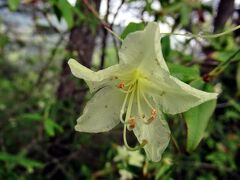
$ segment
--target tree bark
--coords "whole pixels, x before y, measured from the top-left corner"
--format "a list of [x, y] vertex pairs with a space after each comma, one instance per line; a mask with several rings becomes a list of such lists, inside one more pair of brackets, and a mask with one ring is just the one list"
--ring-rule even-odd
[[217, 16], [215, 17], [214, 24], [214, 32], [217, 32], [222, 30], [227, 20], [233, 15], [234, 9], [234, 0], [221, 0], [219, 4], [218, 9]]
[[[73, 27], [70, 33], [69, 44], [68, 42], [67, 48], [72, 54], [76, 51], [78, 58], [77, 60], [82, 64], [87, 67], [91, 66], [92, 57], [95, 45], [96, 32], [93, 32], [90, 28], [89, 24], [84, 23], [80, 23], [82, 24]], [[76, 97], [76, 94], [78, 93], [76, 101], [78, 101], [75, 103], [77, 103], [81, 102], [85, 93], [83, 92], [78, 92], [76, 84], [75, 83], [72, 79], [72, 75], [66, 60], [65, 59], [62, 65], [62, 72], [60, 76], [60, 83], [57, 92], [57, 98], [60, 100], [69, 99], [69, 97]], [[91, 14], [81, 1], [78, 4], [79, 8], [83, 14], [87, 17]], [[101, 0], [92, 0], [91, 3], [96, 9], [98, 11], [100, 6]], [[79, 19], [75, 19], [76, 21]]]

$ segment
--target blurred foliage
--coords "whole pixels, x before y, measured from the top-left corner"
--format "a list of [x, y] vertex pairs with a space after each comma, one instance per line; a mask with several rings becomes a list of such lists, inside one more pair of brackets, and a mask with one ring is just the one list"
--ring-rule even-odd
[[[143, 152], [128, 152], [122, 145], [121, 127], [116, 127], [112, 132], [95, 135], [75, 132], [74, 127], [79, 113], [90, 96], [83, 82], [76, 79], [70, 75], [66, 79], [61, 75], [65, 73], [62, 65], [70, 57], [77, 57], [76, 52], [71, 52], [68, 47], [70, 35], [77, 26], [86, 25], [97, 35], [92, 64], [92, 68], [97, 70], [100, 66], [100, 56], [104, 54], [105, 68], [118, 62], [116, 50], [120, 45], [109, 34], [105, 54], [99, 41], [102, 37], [102, 27], [98, 18], [90, 11], [86, 13], [87, 8], [83, 2], [79, 0], [74, 7], [66, 0], [51, 0], [47, 1], [35, 0], [9, 0], [0, 2], [6, 3], [5, 10], [0, 13], [0, 123], [0, 179], [133, 179], [195, 179], [199, 180], [232, 179], [240, 179], [240, 130], [240, 57], [239, 53], [226, 62], [239, 48], [239, 32], [229, 34], [217, 39], [196, 39], [171, 36], [164, 36], [161, 41], [163, 53], [172, 74], [183, 81], [206, 91], [216, 91], [220, 94], [217, 102], [209, 102], [192, 109], [184, 114], [166, 117], [170, 126], [174, 140], [170, 144], [159, 163], [153, 163], [146, 160]], [[127, 8], [121, 14], [132, 11], [137, 15], [141, 23], [131, 23], [127, 26], [120, 23], [112, 26], [115, 31], [121, 33], [121, 38], [125, 38], [128, 33], [143, 29], [145, 23], [151, 20], [161, 22], [161, 26], [169, 26], [169, 31], [187, 33], [201, 33], [200, 29], [207, 32], [211, 31], [216, 10], [211, 3], [200, 3], [200, 1], [186, 0], [150, 0], [129, 0], [123, 2]], [[71, 81], [71, 86], [65, 87], [67, 93], [71, 91], [72, 86], [77, 85], [75, 95], [62, 98], [58, 96], [60, 80]], [[238, 16], [236, 20], [231, 17], [224, 27], [228, 29], [240, 21]], [[221, 71], [214, 77], [205, 76], [215, 68], [220, 67]], [[114, 2], [110, 0], [110, 10], [114, 9]], [[105, 19], [108, 24], [113, 23], [110, 17]], [[156, 8], [155, 4], [161, 4], [160, 8]], [[12, 18], [4, 18], [7, 13]], [[15, 19], [15, 26], [10, 25]], [[81, 98], [81, 103], [76, 99]], [[136, 139], [132, 138], [133, 144]]]

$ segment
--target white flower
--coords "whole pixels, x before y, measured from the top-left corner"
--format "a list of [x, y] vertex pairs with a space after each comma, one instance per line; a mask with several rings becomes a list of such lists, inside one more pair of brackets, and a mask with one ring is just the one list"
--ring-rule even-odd
[[144, 31], [140, 31], [129, 34], [123, 41], [119, 52], [120, 62], [118, 64], [97, 72], [94, 72], [78, 63], [78, 62], [72, 59], [69, 60], [69, 65], [73, 74], [77, 77], [85, 80], [89, 87], [91, 92], [95, 94], [86, 106], [83, 113], [77, 121], [76, 131], [95, 133], [109, 131], [121, 121], [124, 125], [124, 142], [127, 148], [131, 150], [138, 149], [138, 147], [132, 148], [127, 145], [126, 134], [127, 129], [132, 130], [140, 143], [140, 147], [144, 147], [146, 153], [148, 158], [153, 161], [159, 161], [169, 142], [170, 136], [170, 131], [168, 125], [165, 121], [162, 113], [175, 114], [183, 112], [202, 103], [217, 97], [217, 93], [207, 93], [196, 89], [170, 75], [169, 71], [162, 54], [160, 40], [161, 38], [158, 24], [153, 22], [148, 24]]
[[142, 167], [143, 165], [144, 160], [144, 156], [138, 151], [128, 151], [125, 146], [118, 146], [117, 149], [117, 156], [114, 157], [114, 161], [116, 162], [127, 161], [129, 165], [130, 165], [138, 167]]

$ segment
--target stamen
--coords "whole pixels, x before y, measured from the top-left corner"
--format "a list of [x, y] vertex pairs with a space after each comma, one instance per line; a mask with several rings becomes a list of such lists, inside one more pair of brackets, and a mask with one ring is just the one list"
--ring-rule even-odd
[[[130, 128], [134, 128], [136, 125], [136, 121], [134, 117], [132, 117], [130, 118], [132, 106], [133, 105], [133, 101], [135, 92], [134, 91], [136, 90], [137, 84], [134, 83], [132, 86], [133, 86], [133, 90], [132, 90], [128, 105], [127, 111], [125, 119], [130, 119], [128, 120], [129, 126]], [[123, 135], [124, 143], [127, 149], [131, 151], [133, 151], [138, 150], [142, 148], [147, 144], [147, 140], [143, 140], [142, 143], [134, 147], [133, 148], [128, 145], [127, 140], [126, 133], [127, 135], [127, 125], [128, 124], [124, 123], [124, 128]], [[128, 92], [127, 96], [129, 94]]]
[[137, 91], [137, 103], [139, 116], [143, 119], [144, 123], [146, 123], [145, 116], [145, 115], [142, 111], [140, 99], [140, 89], [138, 86]]
[[[119, 89], [121, 92], [126, 93], [130, 93], [134, 88], [134, 86], [130, 86], [128, 89], [128, 90]], [[125, 87], [129, 86], [125, 84]]]
[[151, 113], [151, 117], [153, 117], [155, 119], [157, 115], [157, 113], [156, 109], [152, 109]]
[[135, 80], [130, 80], [129, 82], [124, 85], [127, 86], [135, 84]]
[[148, 143], [147, 140], [144, 139], [141, 144], [138, 145], [134, 147], [130, 147], [127, 142], [126, 132], [127, 128], [126, 124], [125, 126], [124, 124], [124, 129], [123, 134], [124, 144], [126, 148], [130, 151], [134, 151], [138, 150], [142, 148]]
[[[150, 118], [146, 120], [145, 115], [142, 111], [140, 99], [140, 88], [138, 88], [137, 93], [137, 100], [138, 110], [139, 116], [144, 120], [142, 121], [146, 124], [149, 124], [154, 120], [156, 119], [157, 113], [156, 109], [152, 108], [151, 114]], [[145, 96], [144, 95], [144, 99], [151, 108], [152, 106]]]
[[125, 119], [128, 119], [130, 116], [132, 105], [133, 104], [134, 92], [131, 92], [135, 89], [135, 85], [131, 86], [130, 86], [125, 97], [122, 107], [120, 111], [120, 121], [124, 124], [126, 124], [125, 120], [123, 120], [123, 115], [125, 111], [126, 104], [128, 99], [129, 94], [132, 93], [130, 97], [129, 104], [128, 103], [127, 113]]
[[130, 130], [134, 129], [136, 126], [136, 118], [134, 117], [130, 117], [128, 120], [128, 126]]
[[123, 89], [125, 86], [124, 82], [120, 82], [117, 86], [119, 89]]
[[121, 92], [125, 93], [129, 93], [131, 91], [127, 90], [119, 89]]
[[156, 109], [152, 109], [150, 118], [147, 120], [147, 124], [149, 124], [154, 120], [155, 120], [157, 116], [157, 112]]
[[130, 97], [127, 109], [126, 118], [126, 119], [130, 119], [128, 118], [130, 117], [132, 108], [134, 96], [135, 93], [134, 92], [136, 88], [136, 86], [137, 85], [133, 84], [133, 88], [131, 92], [131, 96]]
[[127, 93], [123, 102], [120, 112], [120, 120], [124, 125], [125, 123], [125, 121], [123, 119], [123, 114], [124, 114], [127, 101], [129, 94], [130, 93]]
[[141, 93], [145, 101], [151, 109], [156, 109], [154, 108], [153, 107], [146, 97], [144, 93], [142, 91]]

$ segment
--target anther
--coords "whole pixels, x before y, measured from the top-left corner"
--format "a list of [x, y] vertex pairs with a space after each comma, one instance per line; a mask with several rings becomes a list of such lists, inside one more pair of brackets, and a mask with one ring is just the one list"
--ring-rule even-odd
[[125, 86], [124, 82], [120, 82], [117, 86], [118, 88], [123, 89]]
[[147, 120], [147, 124], [149, 124], [154, 121], [152, 120], [155, 120], [157, 115], [157, 113], [156, 109], [152, 109], [150, 118]]
[[155, 119], [157, 115], [157, 113], [156, 109], [152, 109], [151, 113], [151, 117], [153, 117]]
[[136, 126], [136, 121], [135, 117], [130, 117], [128, 120], [129, 127], [130, 129], [134, 129]]

